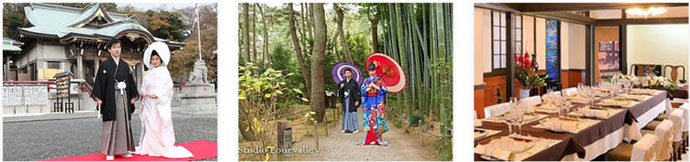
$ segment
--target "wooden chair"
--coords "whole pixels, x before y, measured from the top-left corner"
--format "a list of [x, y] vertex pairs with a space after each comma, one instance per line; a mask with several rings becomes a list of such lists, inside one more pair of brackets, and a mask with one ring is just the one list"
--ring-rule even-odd
[[562, 96], [562, 95], [561, 91], [554, 91], [549, 94], [554, 94], [558, 96]]
[[662, 69], [661, 65], [649, 64], [632, 64], [630, 70], [629, 74], [633, 74], [635, 76], [662, 76]]
[[578, 91], [576, 87], [573, 87], [565, 89], [564, 88], [563, 93], [567, 96], [569, 96], [573, 94]]
[[667, 161], [671, 160], [672, 145], [672, 137], [671, 130], [673, 125], [672, 121], [667, 119], [667, 120], [662, 121], [656, 129], [652, 131], [653, 130], [641, 130], [642, 135], [652, 134], [656, 136], [657, 136], [658, 140], [656, 146], [655, 144], [652, 150], [655, 152], [655, 159], [653, 160], [660, 161]]
[[510, 103], [506, 102], [507, 103], [503, 103], [489, 106], [484, 108], [485, 118], [488, 118], [492, 116], [501, 114], [506, 112], [510, 110]]
[[[664, 77], [671, 79], [674, 83], [679, 81], [678, 78], [679, 69], [683, 68], [682, 69], [682, 78], [680, 79], [680, 83], [685, 83], [686, 81], [685, 72], [686, 74], [685, 67], [682, 65], [665, 65], [663, 69], [664, 70], [663, 75], [664, 73]], [[669, 68], [671, 69], [670, 72], [666, 70]], [[667, 76], [667, 72], [669, 76]]]
[[654, 150], [652, 150], [657, 143], [658, 139], [654, 134], [646, 134], [646, 135], [639, 140], [639, 141], [634, 144], [625, 143], [621, 143], [615, 148], [610, 151], [606, 153], [606, 160], [609, 161], [652, 161], [654, 156]]
[[525, 98], [520, 100], [520, 102], [526, 103], [526, 104], [530, 106], [535, 105], [542, 103], [542, 100], [540, 96], [530, 96], [532, 97]]
[[683, 138], [681, 151], [683, 152], [681, 153], [687, 153], [688, 143], [688, 128], [690, 125], [690, 115], [689, 117], [690, 111], [690, 105], [689, 103], [685, 103], [679, 107], [679, 109], [683, 109], [684, 113], [683, 115], [684, 119], [684, 123], [681, 130], [682, 132], [682, 138]]
[[680, 147], [682, 143], [682, 128], [681, 128], [684, 124], [683, 118], [684, 110], [682, 109], [675, 109], [670, 115], [670, 120], [674, 122], [673, 126], [671, 130], [672, 136], [672, 160], [677, 160], [681, 159], [681, 147]]

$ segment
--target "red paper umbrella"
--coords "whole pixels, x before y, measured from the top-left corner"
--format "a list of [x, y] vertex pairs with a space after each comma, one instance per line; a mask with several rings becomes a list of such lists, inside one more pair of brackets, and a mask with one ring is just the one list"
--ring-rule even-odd
[[405, 75], [402, 68], [395, 60], [388, 56], [380, 53], [374, 53], [368, 57], [365, 67], [369, 67], [369, 63], [373, 63], [377, 66], [376, 73], [383, 81], [385, 85], [389, 92], [395, 93], [400, 92], [405, 88], [406, 84], [406, 80]]

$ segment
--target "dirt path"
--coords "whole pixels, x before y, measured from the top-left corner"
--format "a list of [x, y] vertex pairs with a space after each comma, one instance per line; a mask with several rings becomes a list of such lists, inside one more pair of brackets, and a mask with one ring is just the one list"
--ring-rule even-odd
[[[337, 121], [337, 126], [333, 127], [333, 123], [329, 123], [329, 136], [325, 136], [323, 131], [320, 132], [319, 141], [320, 149], [318, 154], [295, 154], [294, 160], [323, 161], [335, 160], [364, 161], [370, 160], [377, 161], [391, 161], [402, 160], [421, 161], [436, 160], [436, 158], [429, 141], [424, 141], [425, 145], [423, 147], [419, 137], [404, 133], [402, 128], [396, 128], [389, 121], [389, 131], [382, 136], [390, 144], [387, 146], [370, 145], [362, 146], [361, 144], [365, 137], [365, 132], [361, 131], [355, 134], [349, 133], [341, 133], [340, 127], [341, 123]], [[307, 147], [312, 148], [316, 146], [315, 141], [316, 137], [311, 137], [293, 145], [293, 148]], [[358, 121], [361, 130], [361, 112], [358, 112], [359, 116]], [[291, 157], [284, 160], [293, 160]]]

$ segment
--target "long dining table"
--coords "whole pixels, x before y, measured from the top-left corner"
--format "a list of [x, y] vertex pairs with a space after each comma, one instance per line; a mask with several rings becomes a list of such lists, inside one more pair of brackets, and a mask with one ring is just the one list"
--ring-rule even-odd
[[[667, 92], [662, 90], [657, 90], [656, 93], [630, 107], [608, 106], [594, 105], [609, 109], [621, 110], [604, 119], [593, 119], [598, 121], [594, 124], [582, 129], [576, 133], [560, 132], [556, 132], [541, 128], [533, 127], [539, 123], [538, 120], [523, 124], [520, 134], [539, 138], [558, 140], [559, 142], [540, 151], [530, 155], [523, 159], [510, 159], [513, 160], [532, 161], [591, 160], [613, 148], [625, 140], [638, 139], [640, 138], [639, 130], [645, 126], [666, 109], [666, 100]], [[479, 139], [475, 139], [474, 146], [481, 144], [500, 137], [509, 135], [509, 129], [506, 123], [492, 121], [482, 120], [481, 126], [477, 127], [486, 130], [495, 130], [501, 132]], [[569, 113], [587, 105], [580, 103], [573, 103], [571, 107], [566, 110]], [[546, 115], [548, 117], [558, 117], [558, 113], [551, 113], [535, 112], [538, 114]], [[484, 160], [480, 154], [475, 153], [475, 160], [478, 161]], [[593, 102], [595, 103], [608, 98], [603, 98]]]

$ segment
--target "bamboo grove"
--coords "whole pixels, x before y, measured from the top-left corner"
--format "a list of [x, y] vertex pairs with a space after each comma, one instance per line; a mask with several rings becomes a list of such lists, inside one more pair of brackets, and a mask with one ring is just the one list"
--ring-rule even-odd
[[452, 111], [452, 4], [412, 4], [408, 3], [398, 4], [389, 3], [376, 5], [381, 11], [381, 16], [383, 32], [383, 52], [399, 61], [408, 77], [408, 84], [405, 90], [399, 94], [389, 95], [389, 102], [395, 110], [396, 119], [402, 120], [406, 118], [410, 124], [416, 125], [419, 120], [425, 121], [425, 115], [441, 122], [441, 134], [450, 135]]

